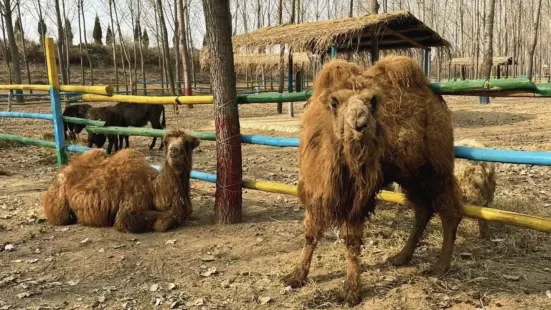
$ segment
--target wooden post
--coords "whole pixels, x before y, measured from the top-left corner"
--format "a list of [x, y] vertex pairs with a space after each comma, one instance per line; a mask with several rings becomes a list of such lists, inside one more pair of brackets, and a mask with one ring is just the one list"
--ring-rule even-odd
[[426, 49], [425, 51], [424, 49], [424, 72], [428, 79], [430, 75], [430, 49]]
[[47, 68], [50, 87], [49, 94], [50, 92], [51, 107], [53, 119], [54, 134], [56, 150], [57, 163], [58, 167], [61, 166], [67, 162], [67, 156], [65, 152], [65, 145], [63, 123], [60, 97], [59, 90], [60, 83], [57, 71], [56, 60], [55, 45], [53, 39], [48, 36], [45, 40]]
[[373, 41], [371, 49], [371, 64], [374, 65], [379, 59], [379, 51], [378, 38], [374, 38]]
[[330, 60], [332, 60], [336, 58], [336, 49], [335, 47], [331, 47], [330, 52]]
[[498, 65], [496, 67], [496, 78], [499, 79], [501, 78], [501, 73], [500, 71], [501, 67], [502, 66]]
[[[293, 59], [292, 54], [293, 54], [291, 49], [289, 49], [288, 64], [289, 65], [288, 70], [288, 92], [291, 93], [294, 91], [293, 82]], [[290, 117], [294, 117], [294, 107], [293, 102], [289, 102], [288, 105], [289, 109], [289, 113], [288, 111]]]
[[10, 112], [12, 111], [12, 108], [11, 103], [12, 105], [13, 90], [9, 90], [8, 97], [8, 104], [7, 111]]

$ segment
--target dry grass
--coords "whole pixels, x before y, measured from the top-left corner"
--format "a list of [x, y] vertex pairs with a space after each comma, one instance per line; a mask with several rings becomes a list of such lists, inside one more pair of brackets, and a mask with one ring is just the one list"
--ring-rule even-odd
[[[512, 57], [508, 56], [497, 56], [492, 58], [492, 65], [496, 66], [497, 65], [510, 65], [514, 62], [513, 61]], [[467, 57], [465, 58], [453, 58], [451, 61], [451, 65], [462, 65], [469, 66], [473, 65], [473, 61], [471, 57]]]
[[[234, 54], [234, 62], [235, 70], [240, 73], [244, 73], [251, 69], [257, 71], [263, 69], [268, 72], [278, 70], [280, 67], [280, 54], [252, 53], [254, 54]], [[293, 64], [295, 69], [307, 67], [311, 63], [308, 54], [304, 52], [293, 53]], [[208, 71], [211, 64], [211, 60], [209, 50], [205, 48], [201, 53], [200, 63], [202, 71]], [[288, 54], [283, 55], [284, 64], [284, 68], [288, 68]]]
[[[325, 53], [333, 46], [344, 47], [348, 46], [362, 33], [377, 36], [381, 35], [385, 27], [392, 23], [396, 24], [396, 30], [400, 30], [412, 28], [424, 32], [420, 37], [430, 36], [435, 44], [430, 46], [449, 46], [448, 42], [443, 39], [435, 32], [426, 26], [408, 11], [398, 11], [396, 12], [330, 20], [297, 24], [287, 24], [263, 28], [246, 34], [238, 35], [233, 38], [234, 49], [258, 49], [276, 45], [286, 45], [296, 51], [310, 51], [314, 53]], [[411, 40], [416, 40], [415, 36], [409, 36]]]

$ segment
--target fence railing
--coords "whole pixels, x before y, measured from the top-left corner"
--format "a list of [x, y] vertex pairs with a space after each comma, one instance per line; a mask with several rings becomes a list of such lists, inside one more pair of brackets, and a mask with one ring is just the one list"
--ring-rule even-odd
[[[164, 130], [124, 127], [102, 127], [104, 122], [62, 116], [61, 111], [60, 91], [83, 93], [82, 101], [131, 102], [147, 104], [212, 104], [214, 100], [213, 96], [170, 96], [156, 97], [121, 95], [113, 94], [112, 86], [94, 86], [60, 85], [58, 79], [53, 39], [46, 37], [46, 49], [49, 80], [50, 85], [5, 85], [1, 85], [0, 89], [15, 90], [48, 90], [51, 100], [52, 114], [13, 112], [0, 112], [0, 117], [31, 118], [51, 120], [54, 126], [54, 141], [47, 141], [7, 134], [0, 134], [0, 140], [3, 140], [55, 149], [59, 166], [67, 162], [65, 151], [76, 152], [86, 152], [89, 148], [76, 145], [65, 145], [63, 130], [63, 122], [86, 124], [86, 130], [90, 132], [110, 134], [153, 136], [158, 137], [164, 134]], [[515, 81], [509, 80], [453, 82], [443, 83], [433, 83], [429, 86], [435, 93], [444, 94], [476, 96], [484, 95], [497, 96], [513, 96], [525, 94], [544, 96], [551, 96], [551, 86], [531, 83], [531, 81], [519, 79]], [[522, 151], [498, 150], [455, 147], [456, 158], [521, 164], [542, 165], [551, 165], [551, 153]], [[551, 220], [544, 218], [471, 205], [463, 206], [464, 214], [470, 217], [503, 223], [542, 231], [551, 232]], [[238, 95], [237, 103], [266, 103], [303, 101], [311, 97], [311, 92], [300, 92], [298, 93], [270, 93]], [[240, 140], [244, 143], [282, 147], [296, 147], [300, 144], [298, 138], [271, 137], [256, 135], [242, 135]], [[297, 196], [297, 186], [261, 181], [243, 180], [243, 187], [253, 189]], [[387, 201], [404, 204], [404, 195], [383, 191], [377, 198]], [[216, 175], [196, 171], [192, 171], [191, 178], [216, 183]], [[190, 133], [204, 140], [216, 141], [216, 135], [212, 132], [192, 132]]]

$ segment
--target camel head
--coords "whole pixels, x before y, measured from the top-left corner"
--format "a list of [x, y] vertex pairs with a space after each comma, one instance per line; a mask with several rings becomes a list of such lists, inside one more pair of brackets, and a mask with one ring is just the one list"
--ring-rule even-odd
[[344, 144], [362, 142], [366, 139], [374, 139], [377, 133], [377, 125], [375, 117], [377, 112], [378, 105], [380, 102], [380, 96], [378, 90], [365, 90], [357, 91], [346, 89], [333, 91], [325, 97], [326, 108], [331, 112], [333, 119], [333, 130], [336, 138]]
[[192, 151], [200, 144], [200, 140], [198, 138], [191, 136], [180, 130], [167, 132], [163, 138], [163, 141], [166, 146], [166, 160], [169, 165], [179, 171], [179, 170], [183, 169], [188, 172], [191, 171], [192, 159]]
[[381, 149], [380, 140], [381, 142], [380, 131], [376, 119], [379, 106], [381, 102], [381, 95], [378, 89], [365, 88], [360, 90], [342, 89], [326, 93], [325, 96], [320, 96], [320, 100], [331, 115], [332, 119], [332, 129], [335, 140], [340, 146], [341, 153], [349, 164], [351, 168], [357, 167], [369, 159], [379, 155]]

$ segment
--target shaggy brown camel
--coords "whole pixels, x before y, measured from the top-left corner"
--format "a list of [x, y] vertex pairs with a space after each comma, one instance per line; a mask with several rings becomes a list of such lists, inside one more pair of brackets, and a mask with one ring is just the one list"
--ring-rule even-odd
[[199, 139], [188, 135], [181, 131], [173, 131], [165, 134], [163, 143], [167, 145], [165, 163], [161, 173], [151, 167], [142, 153], [131, 149], [121, 151], [110, 157], [106, 156], [102, 150], [91, 150], [76, 157], [60, 171], [44, 198], [44, 212], [49, 222], [55, 225], [67, 225], [77, 223], [88, 226], [99, 227], [114, 227], [117, 231], [135, 233], [154, 230], [161, 232], [182, 224], [192, 214], [192, 206], [190, 198], [190, 175], [192, 164], [192, 151], [200, 144]]
[[305, 284], [309, 270], [314, 249], [328, 226], [338, 226], [347, 249], [347, 270], [343, 293], [344, 300], [351, 306], [361, 302], [360, 263], [359, 258], [365, 219], [374, 211], [376, 194], [386, 185], [394, 181], [401, 185], [405, 192], [408, 204], [415, 211], [415, 223], [410, 236], [402, 250], [389, 261], [396, 266], [403, 265], [410, 261], [428, 223], [435, 212], [439, 213], [443, 228], [443, 245], [439, 259], [434, 265], [432, 271], [437, 274], [445, 273], [450, 265], [458, 225], [462, 218], [459, 189], [453, 175], [454, 165], [453, 134], [450, 111], [441, 97], [433, 94], [421, 69], [411, 58], [389, 55], [364, 72], [358, 65], [342, 60], [336, 60], [326, 64], [316, 78], [312, 98], [301, 120], [299, 155], [299, 198], [306, 208], [305, 221], [305, 244], [296, 267], [284, 280], [287, 285], [298, 287]]
[[[473, 204], [487, 207], [493, 202], [496, 185], [495, 165], [490, 162], [474, 161], [463, 159], [455, 159], [454, 173], [461, 191], [461, 200], [462, 204]], [[472, 139], [464, 139], [454, 142], [454, 146], [461, 146], [473, 148], [485, 148], [484, 144]], [[479, 231], [480, 236], [484, 238], [488, 237], [489, 233], [488, 222], [485, 220], [478, 219]], [[397, 192], [403, 191], [398, 184], [393, 183], [385, 189]]]

